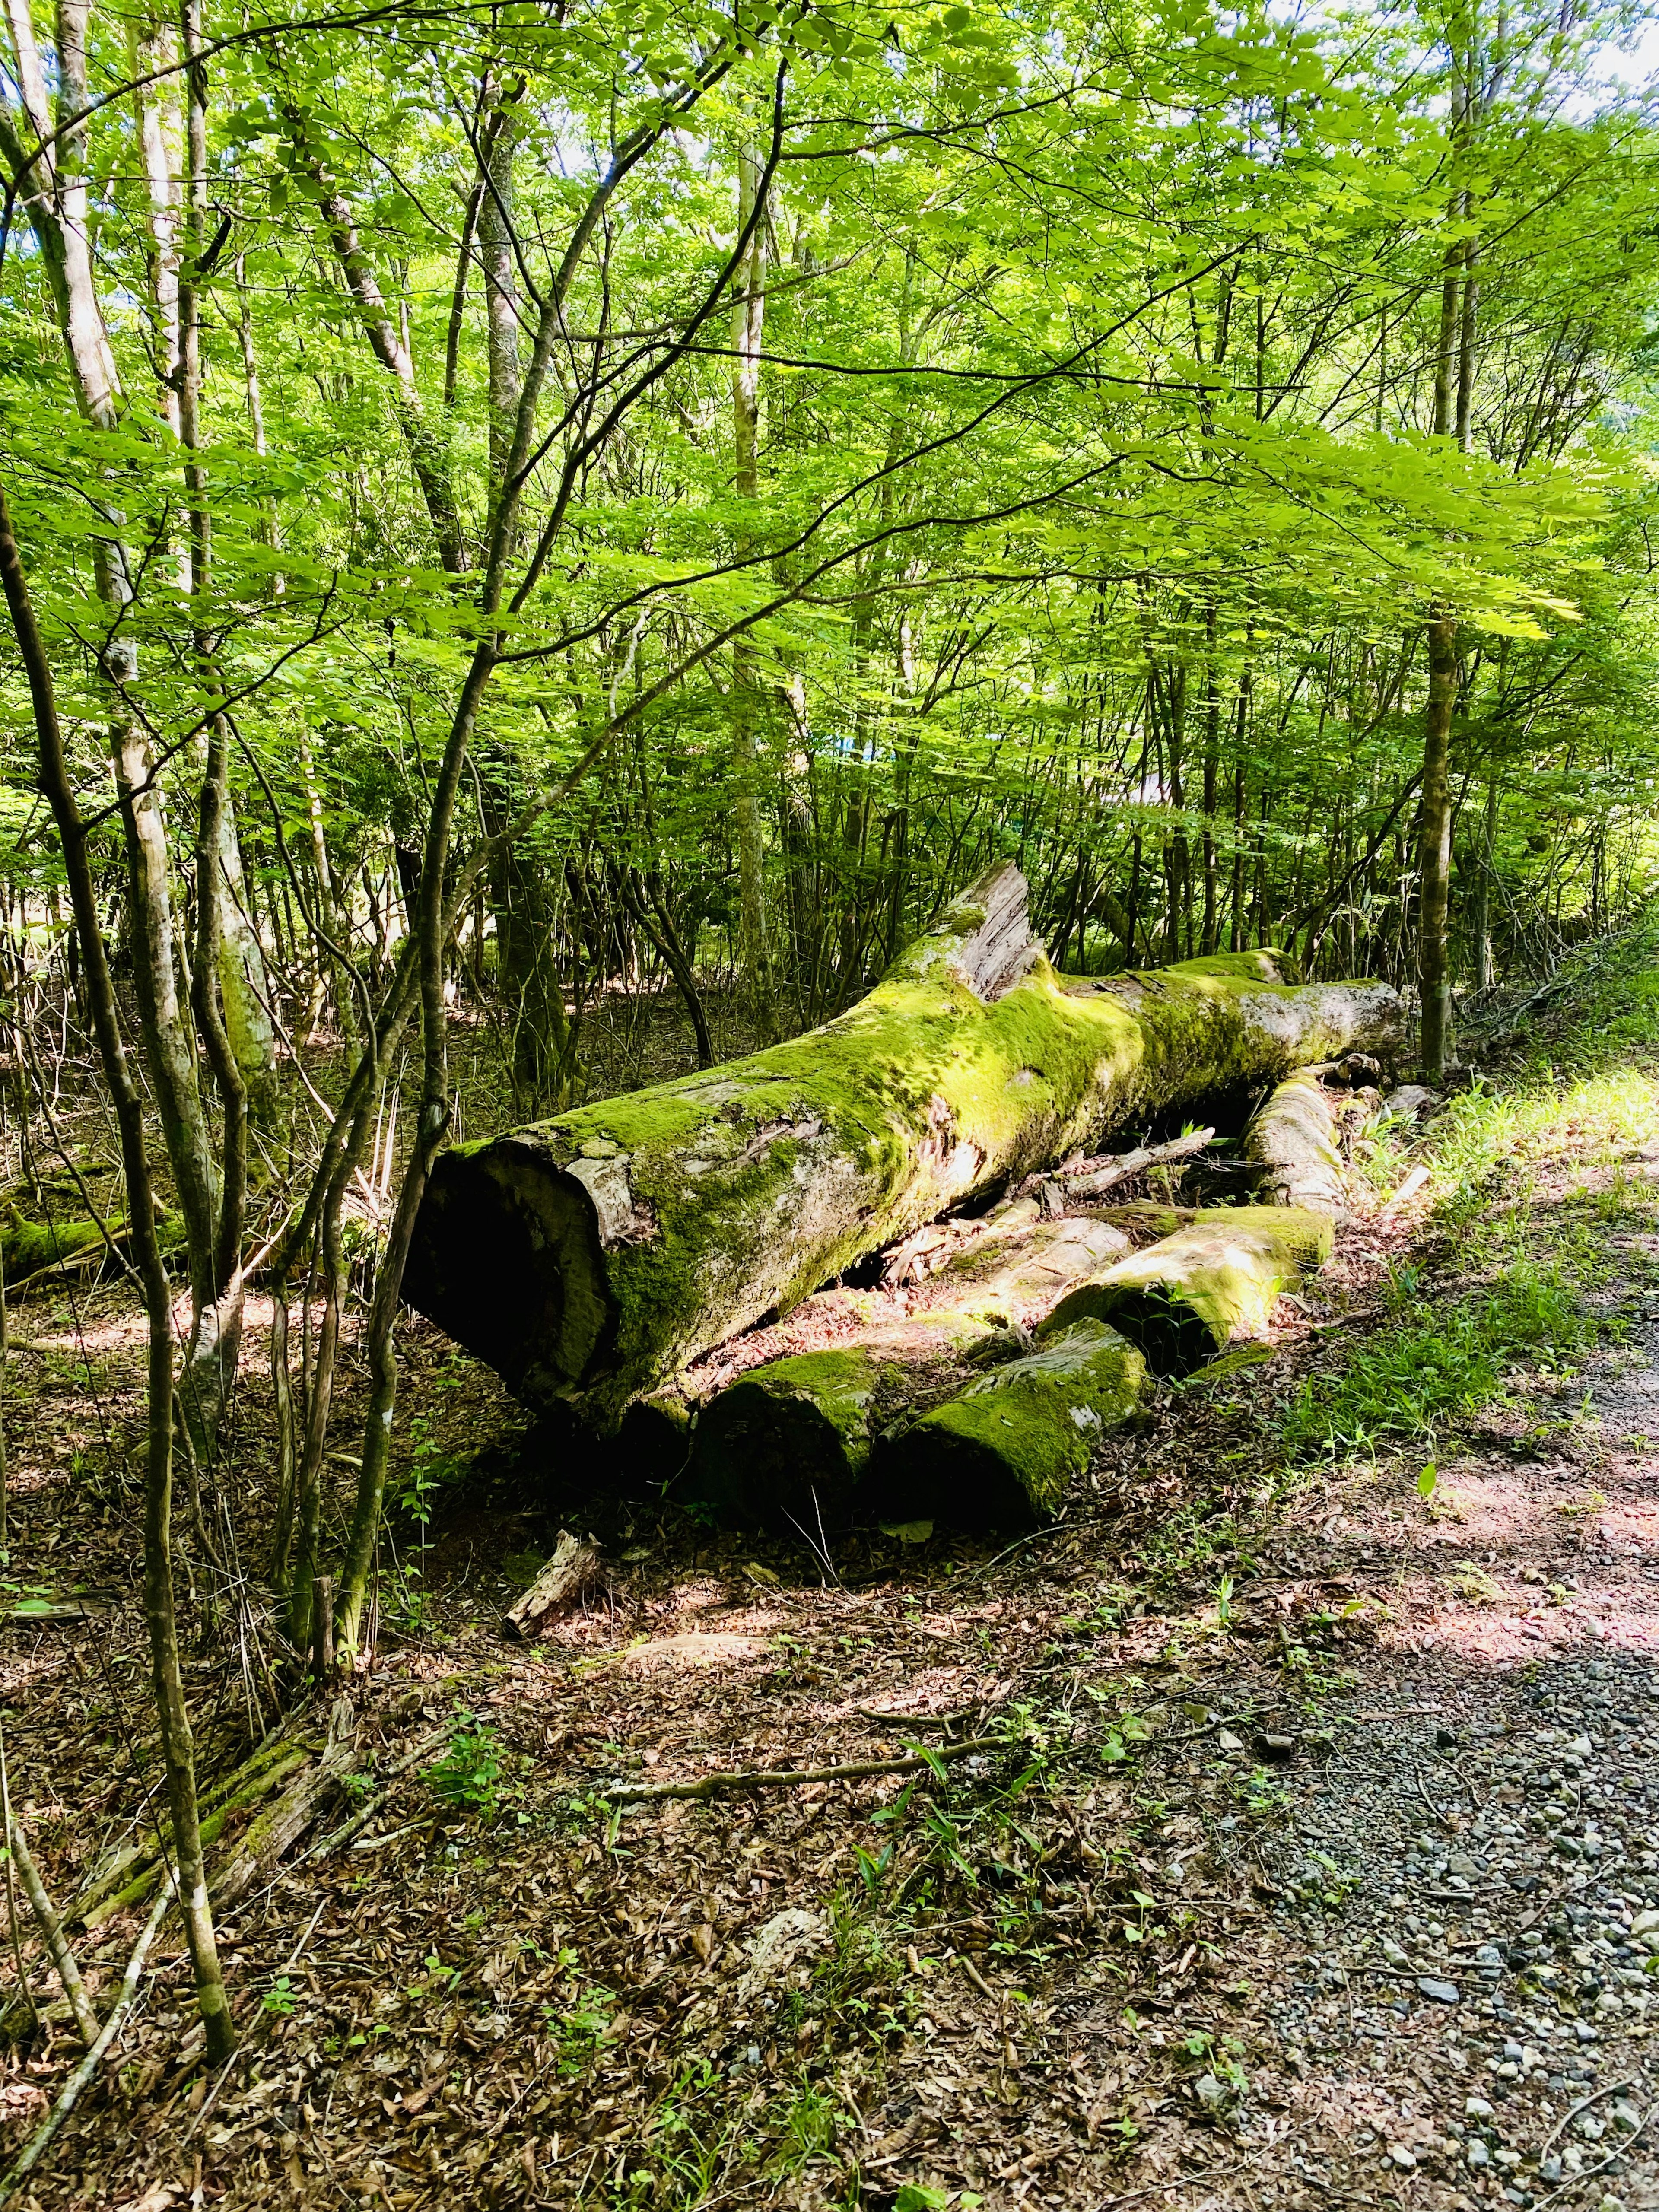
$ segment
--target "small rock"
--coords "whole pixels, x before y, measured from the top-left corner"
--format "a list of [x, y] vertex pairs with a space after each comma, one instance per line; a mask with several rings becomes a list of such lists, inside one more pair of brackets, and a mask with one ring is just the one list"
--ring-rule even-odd
[[1266, 1759], [1278, 1760], [1288, 1759], [1293, 1755], [1296, 1748], [1295, 1736], [1274, 1733], [1269, 1734], [1263, 1733], [1255, 1738], [1255, 1746], [1260, 1755]]
[[1236, 1753], [1243, 1750], [1244, 1747], [1243, 1741], [1231, 1730], [1223, 1728], [1218, 1735], [1218, 1746], [1223, 1753]]
[[1468, 2162], [1472, 2167], [1483, 2168], [1489, 2164], [1489, 2154], [1486, 2144], [1478, 2138], [1474, 2138], [1467, 2144], [1465, 2155]]
[[1465, 2112], [1468, 2117], [1478, 2119], [1486, 2119], [1492, 2117], [1494, 2108], [1489, 2101], [1477, 2094], [1472, 2094], [1466, 2099]]
[[1409, 2148], [1402, 2143], [1395, 2142], [1388, 2146], [1387, 2155], [1395, 2166], [1402, 2171], [1411, 2171], [1416, 2167], [1417, 2160], [1415, 2154]]
[[1206, 2072], [1197, 2078], [1194, 2085], [1194, 2093], [1200, 2105], [1207, 2111], [1217, 2111], [1225, 2103], [1227, 2094], [1225, 2087], [1212, 2073]]
[[1461, 2002], [1459, 1989], [1455, 1984], [1427, 1976], [1419, 1976], [1417, 1984], [1420, 1995], [1431, 2001], [1454, 2006]]
[[1601, 2118], [1593, 2112], [1586, 2112], [1581, 2116], [1576, 2124], [1578, 2133], [1589, 2142], [1598, 2142], [1605, 2132], [1605, 2124]]

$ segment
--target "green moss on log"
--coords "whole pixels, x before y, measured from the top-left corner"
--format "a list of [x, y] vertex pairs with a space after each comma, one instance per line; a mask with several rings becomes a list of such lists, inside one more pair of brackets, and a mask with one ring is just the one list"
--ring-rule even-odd
[[1396, 1023], [1398, 996], [1384, 984], [1285, 987], [1273, 954], [1237, 955], [1152, 973], [1071, 981], [1057, 975], [1028, 935], [1023, 878], [1005, 867], [957, 903], [865, 1000], [820, 1030], [729, 1066], [594, 1104], [479, 1145], [455, 1147], [439, 1162], [416, 1225], [405, 1295], [532, 1401], [572, 1399], [600, 1429], [613, 1429], [628, 1401], [774, 1308], [785, 1311], [849, 1264], [988, 1187], [1088, 1144], [1133, 1116], [1346, 1049]]
[[1188, 1375], [1234, 1344], [1261, 1337], [1271, 1318], [1275, 1300], [1331, 1255], [1334, 1229], [1328, 1216], [1305, 1210], [1267, 1206], [1209, 1210], [1173, 1235], [1103, 1270], [1079, 1285], [1060, 1302], [1041, 1333], [1047, 1337], [1086, 1318], [1109, 1323], [1144, 1352], [1153, 1370], [1163, 1375]]
[[872, 1348], [858, 1345], [787, 1358], [752, 1370], [723, 1390], [699, 1418], [685, 1497], [712, 1505], [728, 1519], [786, 1528], [793, 1522], [809, 1532], [843, 1525], [854, 1487], [868, 1462], [881, 1363]]
[[1020, 1528], [1052, 1520], [1102, 1437], [1133, 1417], [1145, 1393], [1147, 1369], [1141, 1354], [1113, 1329], [1085, 1319], [1023, 1358], [993, 1370], [896, 1436], [883, 1437], [873, 1453], [863, 1492], [870, 1510], [884, 1520], [927, 1517], [960, 1527]]

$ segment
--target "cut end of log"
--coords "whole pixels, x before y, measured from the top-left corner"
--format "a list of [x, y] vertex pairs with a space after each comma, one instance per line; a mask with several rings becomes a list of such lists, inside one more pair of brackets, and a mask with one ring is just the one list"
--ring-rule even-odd
[[437, 1160], [419, 1215], [405, 1272], [404, 1296], [459, 1343], [493, 1366], [514, 1393], [532, 1403], [556, 1401], [578, 1389], [614, 1330], [614, 1313], [605, 1285], [600, 1201], [581, 1175], [562, 1171], [548, 1151], [523, 1138], [453, 1148]]

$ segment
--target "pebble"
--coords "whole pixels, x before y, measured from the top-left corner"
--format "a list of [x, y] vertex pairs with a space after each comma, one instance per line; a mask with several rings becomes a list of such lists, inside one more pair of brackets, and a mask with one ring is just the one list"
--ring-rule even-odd
[[1417, 1984], [1419, 1993], [1430, 2001], [1454, 2006], [1461, 2002], [1459, 1988], [1454, 1983], [1426, 1976], [1419, 1976]]

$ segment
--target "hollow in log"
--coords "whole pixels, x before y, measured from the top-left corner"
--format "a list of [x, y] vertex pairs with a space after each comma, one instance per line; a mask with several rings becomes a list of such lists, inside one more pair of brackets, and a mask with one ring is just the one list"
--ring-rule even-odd
[[786, 1312], [838, 1272], [969, 1198], [1087, 1146], [1129, 1120], [1390, 1036], [1398, 1022], [1398, 994], [1381, 982], [1288, 986], [1270, 951], [1219, 956], [1158, 971], [1078, 981], [1056, 975], [1029, 928], [1024, 879], [1006, 864], [958, 899], [865, 1000], [822, 1028], [738, 1062], [605, 1101], [442, 1156], [421, 1207], [404, 1283], [406, 1297], [532, 1402], [569, 1401], [601, 1432], [613, 1431], [629, 1401], [774, 1309]]

